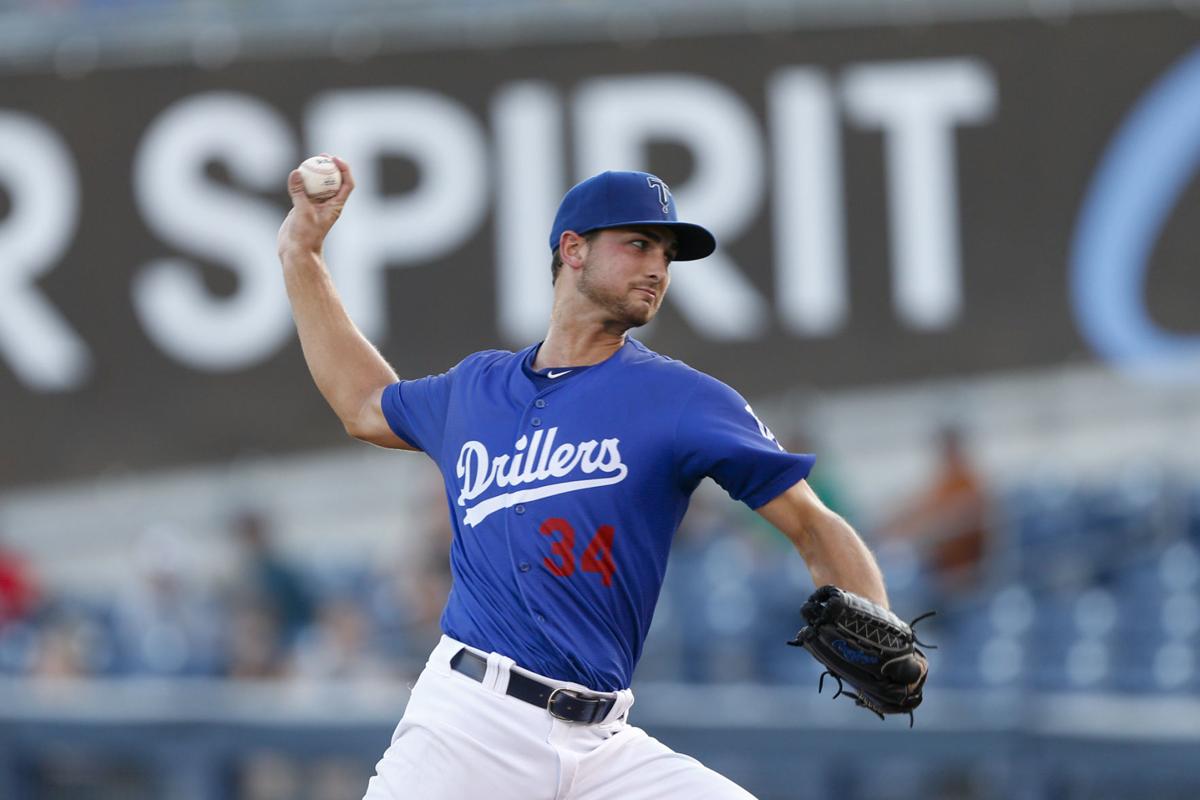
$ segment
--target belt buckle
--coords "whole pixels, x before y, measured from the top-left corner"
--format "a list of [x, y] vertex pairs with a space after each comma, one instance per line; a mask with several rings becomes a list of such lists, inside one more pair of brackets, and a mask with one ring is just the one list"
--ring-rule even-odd
[[560, 692], [572, 696], [567, 689], [560, 687], [556, 687], [550, 694], [547, 700], [546, 709], [551, 716], [562, 721], [572, 722], [576, 720], [557, 714], [554, 708], [554, 702], [555, 698]]

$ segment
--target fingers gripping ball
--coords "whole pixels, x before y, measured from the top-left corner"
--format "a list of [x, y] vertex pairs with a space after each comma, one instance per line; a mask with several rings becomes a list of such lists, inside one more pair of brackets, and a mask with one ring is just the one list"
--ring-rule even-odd
[[[839, 683], [836, 697], [844, 694], [882, 718], [886, 714], [908, 714], [912, 723], [912, 712], [922, 701], [928, 663], [912, 630], [912, 625], [929, 615], [923, 615], [907, 625], [890, 611], [860, 596], [833, 586], [826, 586], [817, 590], [802, 607], [802, 614], [807, 624], [789, 644], [805, 648], [826, 668], [826, 675], [830, 675]], [[845, 684], [855, 691], [846, 691]]]
[[303, 181], [306, 194], [314, 201], [322, 201], [333, 197], [341, 187], [342, 181], [341, 173], [336, 163], [330, 158], [323, 156], [313, 156], [302, 162], [299, 168]]

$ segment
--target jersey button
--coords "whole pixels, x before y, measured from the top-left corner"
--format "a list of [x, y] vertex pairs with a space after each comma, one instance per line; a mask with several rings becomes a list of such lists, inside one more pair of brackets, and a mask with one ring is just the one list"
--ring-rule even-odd
[[527, 562], [522, 562], [518, 565], [521, 572], [527, 572], [531, 569], [531, 565]]
[[540, 427], [542, 423], [539, 417], [535, 417], [531, 419], [531, 425], [534, 427]]
[[545, 619], [544, 615], [538, 613], [537, 618], [537, 619], [539, 623], [544, 623]]
[[525, 514], [525, 507], [521, 504], [517, 504], [514, 508], [515, 513], [520, 514]]
[[535, 406], [538, 408], [545, 408], [547, 404], [544, 399], [539, 398], [535, 402]]

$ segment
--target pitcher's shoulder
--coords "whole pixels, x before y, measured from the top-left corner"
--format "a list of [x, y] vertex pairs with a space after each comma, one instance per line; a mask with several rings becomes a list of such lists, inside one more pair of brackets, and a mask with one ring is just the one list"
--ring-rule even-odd
[[709, 403], [724, 406], [732, 405], [740, 409], [746, 406], [747, 402], [739, 391], [719, 378], [694, 367], [681, 360], [658, 353], [631, 339], [635, 346], [635, 357], [630, 361], [643, 367], [638, 379], [647, 384], [654, 383], [672, 386], [678, 390], [677, 401], [704, 404]]
[[516, 352], [507, 350], [495, 349], [476, 351], [465, 357], [456, 365], [454, 369], [468, 371], [486, 371], [499, 368], [504, 369], [519, 365], [525, 351]]
[[635, 339], [631, 339], [631, 353], [627, 363], [637, 371], [639, 380], [660, 380], [691, 388], [701, 384], [711, 384], [725, 386], [722, 382], [679, 359], [656, 352]]

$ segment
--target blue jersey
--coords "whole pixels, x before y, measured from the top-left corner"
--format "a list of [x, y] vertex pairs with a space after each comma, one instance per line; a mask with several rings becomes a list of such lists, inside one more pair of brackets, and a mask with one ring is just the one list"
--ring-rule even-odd
[[444, 374], [394, 384], [383, 393], [382, 409], [393, 432], [437, 461], [444, 479], [454, 530], [451, 557], [453, 585], [441, 622], [444, 633], [482, 650], [499, 652], [538, 673], [605, 691], [628, 687], [649, 627], [664, 576], [670, 544], [696, 486], [710, 476], [733, 497], [757, 509], [808, 475], [814, 457], [786, 453], [740, 395], [719, 381], [627, 338], [626, 343], [606, 361], [589, 367], [534, 373], [531, 367], [538, 345], [517, 353], [490, 351], [473, 354]]

